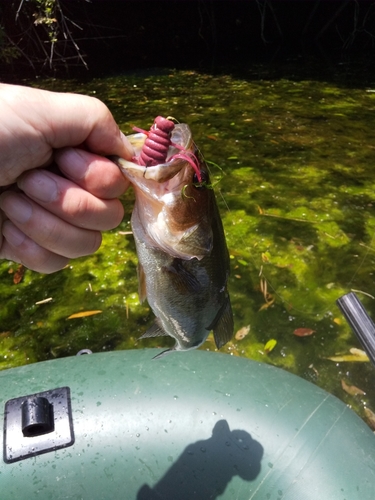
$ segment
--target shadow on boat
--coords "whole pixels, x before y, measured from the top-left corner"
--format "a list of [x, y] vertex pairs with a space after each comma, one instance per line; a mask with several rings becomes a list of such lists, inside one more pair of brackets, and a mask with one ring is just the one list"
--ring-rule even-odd
[[231, 431], [226, 420], [218, 420], [213, 429], [210, 439], [198, 441], [187, 446], [163, 477], [151, 488], [146, 484], [142, 486], [137, 495], [137, 500], [190, 500], [206, 500], [218, 498], [225, 490], [227, 486], [234, 476], [238, 476], [245, 481], [252, 481], [257, 477], [261, 469], [261, 461], [263, 454], [263, 448], [260, 443], [253, 439], [249, 433], [243, 430], [235, 430]]

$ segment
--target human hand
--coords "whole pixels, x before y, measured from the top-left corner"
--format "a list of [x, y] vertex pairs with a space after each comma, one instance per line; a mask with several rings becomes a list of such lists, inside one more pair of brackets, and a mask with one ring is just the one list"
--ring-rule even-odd
[[[31, 269], [45, 273], [53, 272], [65, 266], [71, 258], [87, 255], [97, 250], [101, 242], [101, 231], [117, 227], [123, 216], [123, 208], [118, 198], [127, 188], [129, 184], [116, 165], [101, 155], [116, 155], [131, 159], [132, 148], [117, 126], [107, 107], [95, 98], [72, 94], [61, 94], [34, 89], [0, 84], [0, 107], [2, 111], [0, 122], [0, 186], [8, 186], [0, 196], [0, 257], [22, 263]], [[51, 164], [57, 165], [58, 169], [47, 170]]]

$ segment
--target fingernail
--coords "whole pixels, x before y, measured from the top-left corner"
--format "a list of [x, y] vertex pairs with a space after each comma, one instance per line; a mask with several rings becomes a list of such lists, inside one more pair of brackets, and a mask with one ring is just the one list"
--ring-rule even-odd
[[32, 208], [31, 204], [26, 201], [22, 195], [14, 193], [9, 192], [8, 194], [2, 196], [2, 201], [1, 206], [4, 212], [5, 212], [9, 219], [14, 220], [21, 224], [27, 223], [32, 214]]
[[62, 168], [63, 172], [71, 178], [79, 180], [84, 178], [87, 173], [88, 167], [88, 162], [84, 151], [80, 152], [79, 150], [71, 148], [65, 148], [55, 153], [55, 159], [58, 165]]
[[31, 197], [42, 202], [48, 203], [56, 200], [58, 196], [58, 191], [56, 182], [46, 173], [41, 172], [37, 171], [33, 171], [21, 177], [18, 182], [18, 187]]
[[25, 234], [20, 231], [13, 223], [8, 220], [4, 222], [4, 223], [2, 231], [3, 231], [3, 235], [4, 237], [11, 246], [17, 247], [21, 245], [25, 239], [26, 238]]
[[127, 157], [129, 157], [129, 160], [135, 154], [134, 149], [129, 140], [123, 132], [119, 132], [121, 133], [121, 137], [123, 144], [124, 144], [128, 154]]

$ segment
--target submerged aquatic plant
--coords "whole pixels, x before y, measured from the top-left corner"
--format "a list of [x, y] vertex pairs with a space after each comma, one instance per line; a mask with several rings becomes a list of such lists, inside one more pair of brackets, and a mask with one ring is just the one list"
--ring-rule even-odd
[[[260, 80], [174, 71], [169, 74], [124, 76], [93, 80], [85, 84], [65, 81], [37, 81], [39, 86], [62, 91], [67, 90], [93, 94], [106, 102], [125, 133], [131, 133], [133, 122], [146, 126], [157, 114], [174, 115], [191, 126], [196, 141], [206, 157], [221, 167], [212, 183], [221, 178], [218, 200], [231, 256], [231, 275], [229, 283], [237, 333], [250, 325], [246, 335], [239, 335], [223, 349], [230, 354], [253, 358], [285, 368], [321, 386], [350, 404], [364, 417], [364, 405], [375, 410], [375, 390], [373, 386], [373, 369], [369, 362], [355, 363], [344, 357], [351, 349], [360, 347], [334, 302], [350, 289], [356, 289], [370, 314], [375, 317], [374, 291], [375, 173], [373, 168], [375, 116], [375, 94], [362, 87], [355, 88], [316, 80]], [[123, 199], [126, 215], [121, 227], [105, 234], [102, 247], [95, 255], [73, 261], [69, 267], [51, 276], [42, 276], [27, 270], [21, 282], [13, 284], [11, 271], [17, 267], [10, 263], [0, 263], [0, 293], [3, 306], [0, 312], [0, 368], [76, 353], [84, 347], [94, 351], [143, 347], [136, 339], [151, 325], [152, 316], [146, 304], [140, 304], [137, 297], [136, 256], [129, 225], [133, 201], [132, 193], [127, 193]], [[101, 314], [66, 321], [70, 314], [101, 309]], [[341, 379], [367, 393], [352, 395], [343, 389]], [[213, 350], [215, 345], [209, 340], [201, 348]], [[296, 330], [315, 333], [302, 336], [293, 334]], [[154, 346], [169, 340], [155, 339]], [[331, 361], [336, 355], [341, 361]], [[51, 298], [47, 303], [36, 303]]]

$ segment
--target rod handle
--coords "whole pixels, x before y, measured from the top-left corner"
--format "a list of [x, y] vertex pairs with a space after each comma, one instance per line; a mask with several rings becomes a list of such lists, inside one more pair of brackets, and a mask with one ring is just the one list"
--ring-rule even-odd
[[364, 307], [358, 298], [355, 293], [351, 292], [339, 298], [336, 302], [346, 319], [352, 329], [372, 362], [375, 366], [375, 325], [374, 323], [367, 313]]

